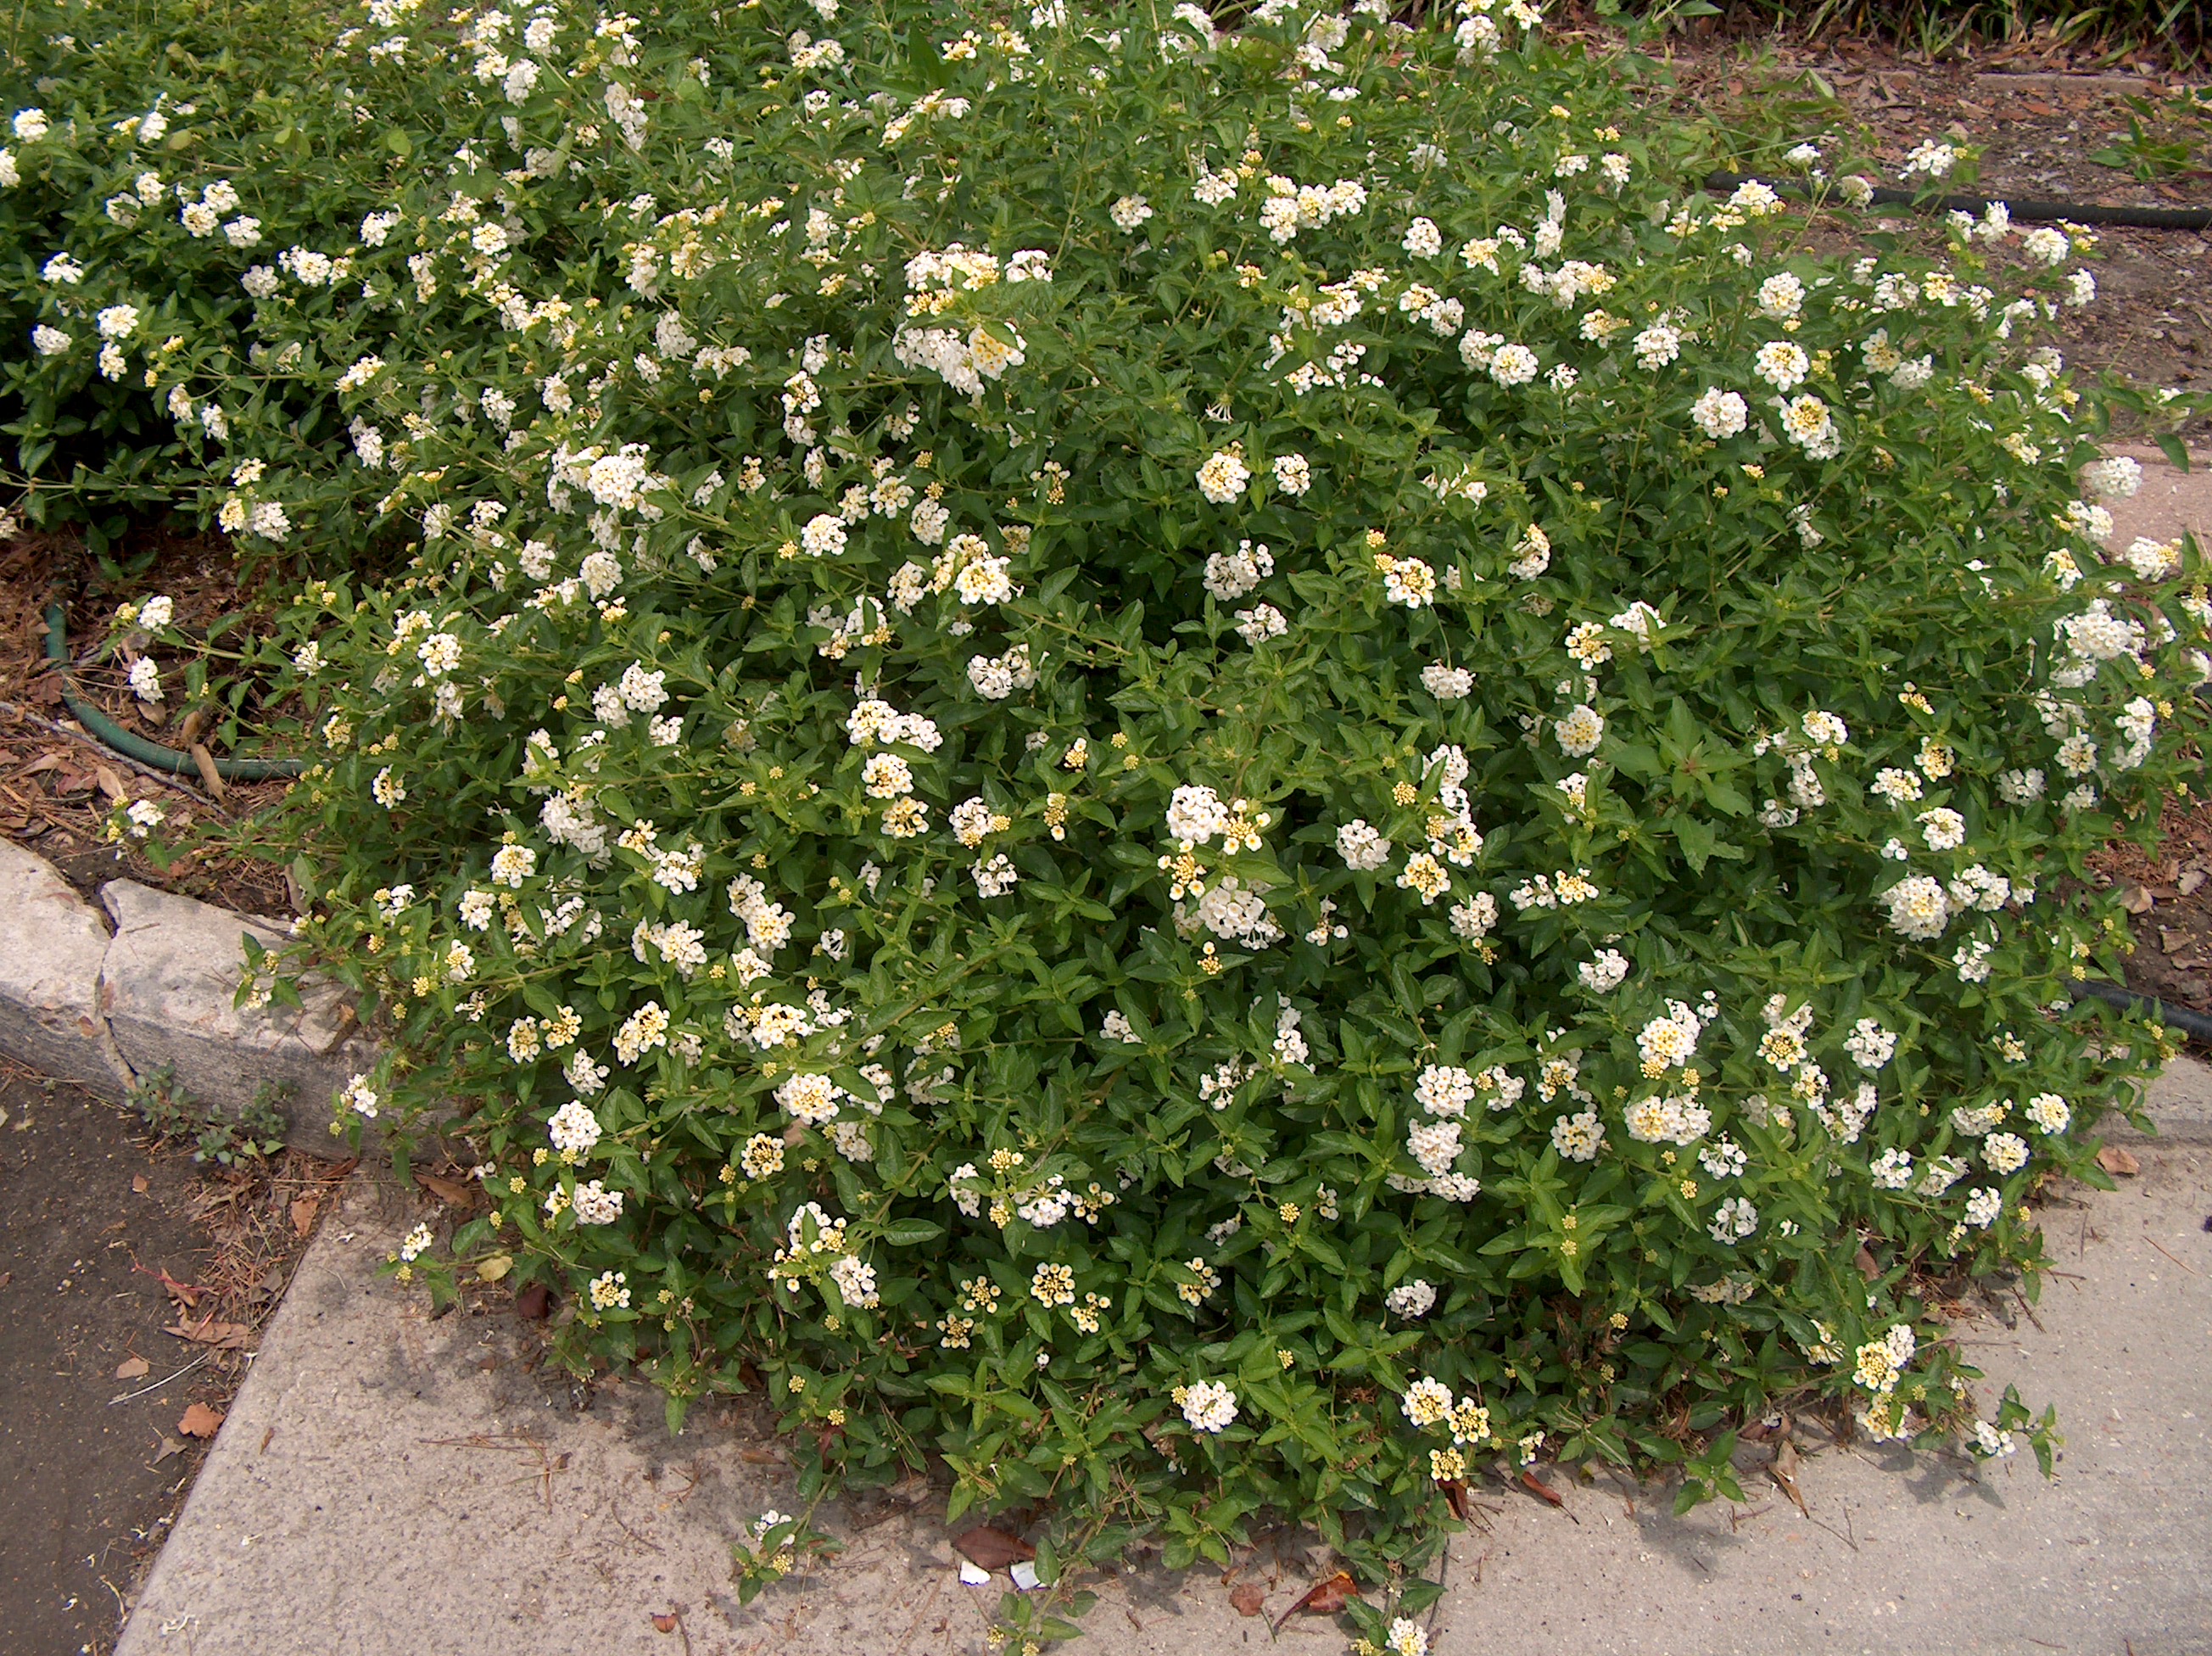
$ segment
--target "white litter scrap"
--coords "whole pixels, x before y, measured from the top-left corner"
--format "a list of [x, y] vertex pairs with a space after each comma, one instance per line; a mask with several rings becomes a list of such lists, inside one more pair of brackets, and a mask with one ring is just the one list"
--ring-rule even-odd
[[959, 1564], [959, 1578], [963, 1584], [971, 1586], [986, 1586], [990, 1582], [990, 1573], [970, 1562], [963, 1561]]
[[1042, 1584], [1033, 1563], [1024, 1561], [1013, 1563], [1009, 1572], [1014, 1584], [1019, 1589], [1025, 1592], [1036, 1590]]

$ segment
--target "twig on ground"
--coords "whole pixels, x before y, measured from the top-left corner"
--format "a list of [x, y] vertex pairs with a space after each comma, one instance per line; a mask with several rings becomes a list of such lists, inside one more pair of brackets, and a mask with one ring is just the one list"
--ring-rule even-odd
[[2167, 1258], [2193, 1276], [2200, 1275], [2197, 1271], [2153, 1239], [2146, 1238], [2151, 1245]]
[[212, 1348], [164, 1379], [133, 1391], [110, 1398], [108, 1407], [131, 1401], [161, 1388], [207, 1362], [214, 1354]]

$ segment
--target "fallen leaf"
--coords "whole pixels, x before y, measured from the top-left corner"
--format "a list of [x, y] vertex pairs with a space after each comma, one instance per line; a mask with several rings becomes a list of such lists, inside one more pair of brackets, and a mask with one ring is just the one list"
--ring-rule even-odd
[[144, 1174], [139, 1174], [133, 1177], [131, 1187], [134, 1193], [143, 1195], [150, 1190], [150, 1181]]
[[164, 1331], [185, 1341], [225, 1350], [241, 1349], [250, 1336], [251, 1330], [245, 1324], [214, 1321], [211, 1318], [195, 1324], [180, 1323], [165, 1327]]
[[2130, 914], [2140, 915], [2149, 911], [2154, 905], [2154, 898], [2151, 892], [2141, 884], [2130, 882], [2120, 887], [2118, 894], [2121, 905]]
[[529, 1285], [517, 1295], [514, 1304], [515, 1312], [525, 1319], [541, 1320], [548, 1316], [550, 1306], [550, 1292], [546, 1284], [539, 1282]]
[[156, 1274], [164, 1288], [185, 1308], [197, 1308], [200, 1294], [205, 1290], [198, 1287], [178, 1282], [167, 1272], [166, 1268], [161, 1268]]
[[219, 804], [225, 802], [227, 791], [222, 779], [211, 753], [204, 743], [193, 741], [189, 747], [189, 752], [207, 791]]
[[158, 1464], [176, 1455], [185, 1452], [188, 1446], [183, 1440], [162, 1435], [160, 1440], [161, 1446], [155, 1456], [154, 1464]]
[[2140, 1173], [2140, 1163], [2131, 1154], [2120, 1147], [2108, 1145], [2100, 1150], [2097, 1159], [2099, 1164], [2106, 1172], [2121, 1177], [2131, 1177]]
[[475, 1186], [436, 1174], [419, 1172], [416, 1175], [418, 1183], [431, 1193], [450, 1205], [464, 1209], [472, 1207], [475, 1198]]
[[2182, 898], [2192, 895], [2206, 883], [2207, 874], [2202, 869], [2190, 868], [2180, 872], [2176, 881], [2176, 890]]
[[188, 1407], [178, 1425], [178, 1430], [188, 1437], [212, 1439], [223, 1423], [226, 1415], [204, 1404], [195, 1403]]
[[320, 1205], [319, 1196], [311, 1193], [296, 1197], [290, 1202], [289, 1211], [290, 1221], [297, 1236], [307, 1237], [313, 1229]]
[[674, 1632], [678, 1625], [678, 1617], [673, 1614], [652, 1613], [650, 1619], [655, 1630], [664, 1635]]
[[1796, 1482], [1796, 1472], [1801, 1458], [1792, 1441], [1785, 1436], [1778, 1444], [1769, 1472], [1773, 1481], [1804, 1516], [1809, 1517], [1809, 1511]]
[[1869, 1250], [1863, 1244], [1857, 1251], [1855, 1261], [1856, 1267], [1866, 1280], [1874, 1281], [1881, 1275], [1881, 1267]]
[[1538, 1477], [1532, 1470], [1521, 1472], [1518, 1481], [1521, 1486], [1555, 1508], [1564, 1507], [1564, 1499], [1559, 1493]]
[[120, 1380], [130, 1380], [145, 1377], [150, 1371], [150, 1366], [146, 1359], [134, 1356], [119, 1364], [114, 1372], [114, 1378]]
[[105, 764], [95, 765], [94, 776], [99, 788], [111, 801], [118, 806], [128, 803], [129, 793], [120, 776], [113, 768]]
[[958, 1551], [986, 1570], [1005, 1568], [1018, 1562], [1030, 1562], [1036, 1556], [1035, 1547], [1018, 1537], [988, 1525], [978, 1525], [954, 1537], [953, 1543]]
[[511, 1256], [501, 1253], [484, 1259], [476, 1266], [476, 1274], [479, 1280], [487, 1282], [495, 1282], [503, 1279], [511, 1270], [514, 1262]]
[[1277, 1633], [1292, 1615], [1334, 1616], [1341, 1613], [1348, 1598], [1358, 1597], [1357, 1583], [1348, 1572], [1339, 1571], [1313, 1586], [1273, 1624]]
[[1266, 1588], [1257, 1582], [1243, 1582], [1231, 1590], [1230, 1599], [1232, 1606], [1240, 1616], [1249, 1617], [1257, 1616], [1262, 1613], [1266, 1595]]
[[1459, 1479], [1441, 1480], [1440, 1487], [1455, 1517], [1462, 1522], [1471, 1521], [1473, 1509], [1472, 1496], [1466, 1483]]

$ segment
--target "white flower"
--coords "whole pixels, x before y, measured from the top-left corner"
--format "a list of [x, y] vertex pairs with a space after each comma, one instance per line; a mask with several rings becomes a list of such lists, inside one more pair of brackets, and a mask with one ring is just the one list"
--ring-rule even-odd
[[1276, 484], [1283, 492], [1294, 497], [1304, 495], [1311, 485], [1311, 471], [1304, 456], [1297, 453], [1277, 457], [1271, 465]]
[[72, 339], [67, 332], [42, 323], [33, 326], [31, 340], [34, 349], [40, 356], [54, 356], [68, 351]]
[[1421, 679], [1424, 687], [1440, 702], [1449, 702], [1462, 699], [1471, 693], [1474, 676], [1468, 669], [1450, 667], [1438, 661], [1422, 669]]
[[51, 131], [51, 125], [43, 109], [30, 107], [16, 113], [12, 120], [12, 129], [16, 139], [25, 143], [34, 143], [43, 138]]
[[1199, 469], [1195, 476], [1200, 490], [1206, 500], [1218, 505], [1226, 505], [1238, 499], [1250, 478], [1251, 472], [1239, 455], [1228, 450], [1214, 453]]
[[1206, 844], [1229, 825], [1230, 812], [1213, 788], [1200, 785], [1184, 785], [1175, 788], [1164, 819], [1171, 838], [1195, 845]]
[[1618, 987], [1626, 978], [1629, 971], [1629, 961], [1619, 951], [1608, 948], [1599, 951], [1591, 960], [1583, 963], [1578, 969], [1579, 980], [1587, 987], [1598, 993], [1607, 993]]
[[95, 322], [100, 337], [106, 339], [118, 339], [126, 338], [137, 330], [140, 319], [140, 313], [137, 307], [125, 304], [104, 307], [97, 313]]
[[1186, 1388], [1178, 1388], [1182, 1415], [1193, 1430], [1216, 1434], [1236, 1420], [1237, 1414], [1237, 1393], [1224, 1384], [1202, 1380]]
[[1706, 436], [1717, 441], [1740, 435], [1747, 426], [1747, 409], [1744, 399], [1736, 393], [1710, 387], [1693, 404], [1691, 410], [1692, 420]]
[[1802, 347], [1790, 341], [1776, 341], [1761, 345], [1753, 362], [1755, 376], [1772, 386], [1777, 391], [1787, 392], [1804, 381], [1810, 370], [1810, 359]]
[[549, 1123], [549, 1135], [556, 1151], [580, 1157], [588, 1154], [603, 1135], [599, 1122], [590, 1108], [579, 1100], [572, 1100], [560, 1108]]
[[1900, 168], [1901, 174], [1908, 179], [1921, 175], [1930, 180], [1939, 180], [1948, 175], [1956, 163], [1959, 153], [1948, 143], [1929, 140], [1915, 147], [1907, 155]]
[[1964, 842], [1966, 836], [1965, 819], [1958, 812], [1945, 807], [1938, 807], [1921, 813], [1917, 819], [1922, 824], [1924, 838], [1930, 849], [1941, 851], [1955, 849]]
[[1905, 937], [1919, 941], [1932, 940], [1943, 933], [1950, 915], [1949, 902], [1942, 885], [1926, 875], [1911, 875], [1889, 890], [1881, 899], [1887, 906], [1890, 926]]
[[130, 668], [129, 679], [131, 689], [139, 699], [149, 703], [160, 703], [165, 698], [157, 666], [150, 658], [142, 657]]
[[1115, 226], [1126, 233], [1133, 234], [1154, 215], [1153, 210], [1143, 195], [1128, 195], [1117, 199], [1109, 209], [1109, 216]]
[[1796, 315], [1802, 308], [1805, 295], [1804, 284], [1796, 276], [1785, 272], [1766, 278], [1759, 286], [1756, 295], [1759, 314], [1772, 320], [1784, 320]]
[[1358, 871], [1370, 871], [1381, 868], [1389, 861], [1392, 849], [1391, 841], [1382, 837], [1363, 819], [1355, 818], [1340, 828], [1336, 837], [1337, 849], [1349, 868]]
[[1493, 379], [1500, 385], [1509, 387], [1526, 383], [1534, 379], [1539, 370], [1539, 359], [1534, 351], [1519, 344], [1506, 344], [1498, 348], [1492, 358], [1490, 371]]
[[1564, 717], [1553, 722], [1553, 732], [1563, 752], [1571, 757], [1580, 758], [1595, 752], [1602, 739], [1606, 723], [1602, 716], [1585, 704], [1577, 704]]
[[1443, 245], [1441, 234], [1437, 225], [1427, 217], [1415, 217], [1411, 222], [1401, 243], [1407, 253], [1416, 257], [1434, 257], [1441, 253]]
[[1638, 368], [1649, 372], [1656, 370], [1675, 361], [1679, 356], [1681, 336], [1680, 331], [1664, 321], [1653, 324], [1638, 333], [1632, 342]]
[[1424, 1316], [1433, 1307], [1437, 1297], [1436, 1287], [1425, 1280], [1414, 1279], [1389, 1290], [1385, 1296], [1386, 1309], [1392, 1314], [1404, 1319], [1413, 1319]]

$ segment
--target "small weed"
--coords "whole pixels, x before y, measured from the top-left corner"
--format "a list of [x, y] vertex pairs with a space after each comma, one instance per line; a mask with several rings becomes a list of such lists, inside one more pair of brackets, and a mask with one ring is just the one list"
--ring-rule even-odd
[[2130, 111], [2129, 133], [2091, 155], [2098, 164], [2125, 171], [2145, 183], [2202, 172], [2212, 162], [2212, 88], [2195, 88], [2179, 92], [2161, 100], [2131, 96], [2125, 100]]
[[163, 1142], [191, 1145], [196, 1163], [234, 1168], [262, 1164], [283, 1148], [286, 1120], [280, 1102], [293, 1090], [289, 1084], [263, 1083], [235, 1120], [216, 1106], [195, 1099], [175, 1078], [172, 1066], [165, 1065], [137, 1079], [127, 1093], [127, 1102]]

